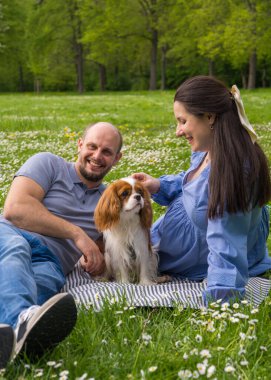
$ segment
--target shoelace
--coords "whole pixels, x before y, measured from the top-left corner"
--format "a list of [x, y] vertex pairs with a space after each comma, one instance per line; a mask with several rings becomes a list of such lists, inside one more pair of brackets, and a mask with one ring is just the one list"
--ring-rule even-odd
[[17, 321], [16, 327], [15, 330], [14, 329], [17, 338], [17, 342], [20, 339], [19, 332], [21, 326], [31, 318], [40, 307], [41, 306], [34, 305], [24, 310], [19, 314]]

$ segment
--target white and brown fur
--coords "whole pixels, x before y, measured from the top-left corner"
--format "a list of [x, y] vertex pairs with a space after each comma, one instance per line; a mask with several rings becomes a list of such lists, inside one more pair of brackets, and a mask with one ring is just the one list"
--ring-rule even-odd
[[[132, 282], [148, 285], [157, 282], [157, 268], [158, 264], [157, 255], [153, 250], [151, 246], [150, 235], [150, 229], [152, 222], [152, 211], [149, 193], [139, 181], [130, 177], [115, 181], [105, 190], [96, 208], [94, 217], [96, 225], [99, 231], [103, 232], [105, 248], [106, 278], [112, 280], [123, 283]], [[159, 281], [159, 282], [166, 281], [166, 278]]]

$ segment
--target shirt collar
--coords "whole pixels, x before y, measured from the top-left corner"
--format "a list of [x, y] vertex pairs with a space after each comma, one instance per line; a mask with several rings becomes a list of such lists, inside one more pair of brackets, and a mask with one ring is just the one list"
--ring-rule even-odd
[[74, 184], [78, 184], [83, 187], [84, 187], [88, 190], [98, 191], [103, 192], [106, 187], [105, 185], [101, 183], [100, 185], [91, 189], [88, 188], [81, 180], [76, 171], [75, 167], [75, 163], [69, 163], [68, 168], [70, 176]]

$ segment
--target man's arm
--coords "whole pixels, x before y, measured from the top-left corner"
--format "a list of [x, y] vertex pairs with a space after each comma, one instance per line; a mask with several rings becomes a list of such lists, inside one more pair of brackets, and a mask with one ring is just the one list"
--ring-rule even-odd
[[73, 240], [75, 244], [85, 257], [85, 267], [87, 271], [93, 274], [98, 274], [103, 270], [104, 260], [102, 255], [98, 247], [90, 237], [79, 227], [63, 219], [52, 214], [42, 203], [45, 193], [41, 186], [31, 179], [23, 176], [19, 176], [14, 179], [4, 205], [4, 217], [18, 227], [30, 231], [36, 232], [40, 234], [54, 237]]

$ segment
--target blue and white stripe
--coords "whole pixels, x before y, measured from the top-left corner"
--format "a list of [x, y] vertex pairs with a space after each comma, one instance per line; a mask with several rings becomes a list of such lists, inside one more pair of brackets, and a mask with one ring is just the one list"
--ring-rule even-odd
[[[83, 304], [87, 307], [91, 306], [97, 311], [101, 310], [105, 301], [110, 303], [121, 302], [125, 301], [126, 305], [138, 307], [172, 307], [179, 305], [195, 309], [203, 307], [202, 291], [206, 288], [206, 281], [199, 282], [184, 280], [175, 280], [166, 283], [146, 286], [135, 284], [119, 284], [115, 282], [102, 282], [94, 280], [78, 264], [71, 273], [67, 277], [67, 281], [62, 291], [71, 293], [79, 305]], [[258, 277], [254, 277], [249, 279], [246, 289], [246, 294], [245, 299], [254, 306], [258, 306], [268, 294], [271, 288], [271, 281]]]

